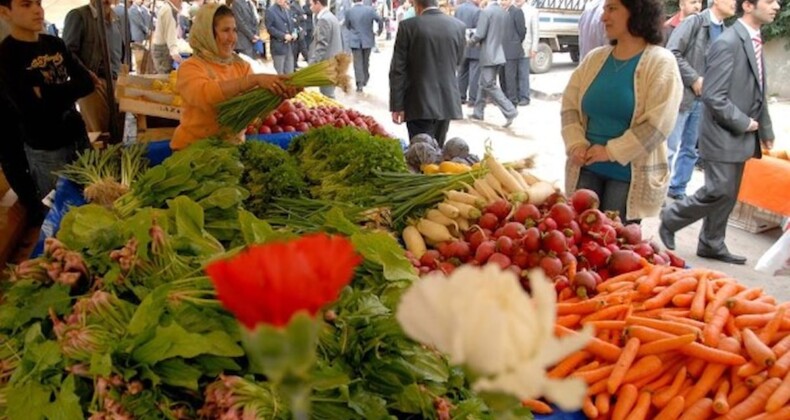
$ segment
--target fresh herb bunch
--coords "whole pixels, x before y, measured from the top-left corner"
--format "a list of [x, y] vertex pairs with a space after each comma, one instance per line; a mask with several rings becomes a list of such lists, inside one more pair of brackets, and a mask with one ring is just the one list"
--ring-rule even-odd
[[283, 149], [273, 144], [255, 141], [249, 141], [240, 146], [240, 155], [244, 170], [241, 180], [242, 185], [251, 193], [244, 204], [245, 208], [257, 216], [262, 217], [270, 208], [272, 201], [276, 198], [297, 198], [307, 193], [307, 184], [296, 160]]
[[71, 181], [84, 187], [84, 195], [87, 201], [110, 207], [114, 201], [127, 192], [132, 184], [140, 175], [147, 166], [147, 161], [144, 156], [146, 145], [138, 144], [126, 147], [120, 144], [116, 144], [103, 149], [89, 148], [80, 153], [74, 162], [65, 166], [58, 174]]
[[311, 186], [310, 191], [313, 198], [324, 200], [346, 201], [361, 205], [371, 205], [378, 190], [374, 180], [376, 172], [408, 172], [401, 146], [397, 140], [373, 135], [365, 131], [347, 127], [340, 129], [333, 127], [322, 127], [310, 131], [303, 135], [292, 140], [289, 151], [297, 159], [302, 170]]

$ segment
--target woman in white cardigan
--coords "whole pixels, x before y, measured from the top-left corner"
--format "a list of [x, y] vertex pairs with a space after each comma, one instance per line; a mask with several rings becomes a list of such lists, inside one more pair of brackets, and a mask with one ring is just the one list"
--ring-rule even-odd
[[665, 143], [674, 126], [682, 94], [682, 84], [677, 64], [672, 53], [661, 47], [662, 35], [663, 6], [660, 0], [606, 0], [602, 20], [611, 45], [598, 48], [589, 53], [573, 74], [564, 92], [562, 104], [562, 134], [567, 152], [566, 175], [566, 193], [583, 188], [591, 189], [599, 195], [602, 210], [618, 211], [623, 221], [635, 221], [658, 214], [666, 194], [669, 178]]

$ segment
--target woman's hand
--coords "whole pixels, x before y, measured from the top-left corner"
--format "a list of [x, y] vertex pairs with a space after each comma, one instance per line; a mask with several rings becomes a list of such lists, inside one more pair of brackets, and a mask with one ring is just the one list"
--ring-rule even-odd
[[586, 158], [587, 148], [583, 145], [579, 145], [571, 150], [569, 154], [569, 158], [573, 164], [580, 166], [586, 164]]
[[612, 161], [605, 147], [601, 145], [594, 145], [587, 149], [586, 153], [585, 164], [588, 165], [599, 162], [605, 162]]
[[293, 97], [303, 90], [301, 87], [295, 87], [287, 85], [287, 80], [289, 80], [289, 76], [281, 75], [260, 74], [255, 76], [257, 86], [267, 89], [279, 96], [283, 97], [285, 100]]

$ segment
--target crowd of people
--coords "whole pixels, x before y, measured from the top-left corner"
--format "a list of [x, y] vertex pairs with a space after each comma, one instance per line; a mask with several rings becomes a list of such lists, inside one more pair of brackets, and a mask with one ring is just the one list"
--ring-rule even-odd
[[[47, 34], [41, 0], [0, 0], [0, 15], [10, 36], [0, 42], [0, 116], [7, 135], [0, 144], [0, 163], [13, 188], [33, 214], [43, 211], [39, 200], [54, 187], [58, 170], [88, 144], [86, 131], [105, 131], [113, 111], [108, 106], [108, 80], [116, 79], [126, 58], [135, 55], [135, 66], [142, 71], [149, 61], [158, 73], [168, 73], [179, 67], [178, 90], [184, 100], [182, 119], [170, 144], [175, 150], [220, 131], [214, 105], [258, 86], [287, 98], [298, 93], [286, 84], [301, 57], [310, 64], [346, 51], [353, 56], [357, 92], [363, 92], [370, 79], [369, 62], [378, 36], [396, 34], [389, 76], [392, 122], [406, 125], [410, 139], [423, 133], [444, 144], [451, 120], [463, 119], [463, 105], [473, 108], [468, 120], [482, 120], [487, 103], [496, 104], [509, 126], [518, 115], [518, 107], [530, 105], [529, 62], [535, 55], [538, 39], [537, 11], [524, 0], [469, 0], [454, 5], [454, 16], [437, 0], [407, 0], [403, 3], [363, 0], [338, 0], [332, 9], [328, 0], [275, 0], [269, 5], [247, 0], [196, 0], [190, 4], [177, 0], [133, 0], [128, 11], [108, 0], [95, 0], [68, 13], [61, 38]], [[779, 9], [778, 0], [708, 0], [703, 12], [699, 0], [680, 0], [678, 13], [667, 19], [661, 0], [589, 0], [580, 19], [580, 66], [573, 72], [562, 98], [561, 130], [566, 152], [566, 193], [584, 187], [598, 192], [602, 209], [617, 211], [626, 223], [661, 215], [660, 239], [673, 250], [675, 232], [703, 218], [697, 255], [743, 265], [745, 258], [730, 253], [724, 243], [727, 218], [736, 202], [745, 161], [772, 147], [774, 137], [765, 94], [766, 80], [760, 28], [773, 21]], [[261, 29], [265, 27], [276, 75], [255, 74], [238, 53], [261, 59], [267, 56]], [[705, 170], [705, 186], [687, 197], [686, 188], [698, 158]], [[187, 39], [193, 56], [182, 57], [178, 39]], [[324, 87], [321, 92], [334, 98], [334, 88]], [[724, 21], [737, 15], [738, 19], [727, 28]], [[675, 200], [665, 206], [666, 195]]]

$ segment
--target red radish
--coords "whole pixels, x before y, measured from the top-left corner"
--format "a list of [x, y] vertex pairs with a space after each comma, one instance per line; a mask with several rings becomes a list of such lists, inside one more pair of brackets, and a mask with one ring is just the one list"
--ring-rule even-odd
[[285, 132], [294, 132], [296, 131], [294, 127], [290, 125], [286, 125], [282, 127], [284, 133]]
[[496, 244], [497, 251], [508, 256], [513, 255], [514, 246], [513, 239], [507, 236], [502, 236], [497, 239]]
[[451, 258], [454, 256], [450, 247], [450, 242], [442, 242], [438, 244], [437, 243], [436, 247], [442, 258], [447, 259]]
[[447, 275], [451, 274], [456, 268], [456, 266], [449, 262], [443, 262], [439, 264], [438, 269], [442, 272]]
[[293, 112], [288, 112], [283, 114], [283, 121], [285, 125], [294, 126], [295, 126], [301, 122], [301, 121], [297, 113]]
[[272, 128], [266, 125], [261, 125], [258, 131], [259, 134], [271, 134], [272, 132]]
[[432, 271], [433, 270], [429, 267], [425, 266], [420, 266], [419, 269], [420, 274], [423, 275], [428, 273]]
[[601, 279], [601, 281], [605, 281], [611, 277], [607, 268], [600, 268], [596, 271]]
[[517, 266], [523, 269], [529, 268], [529, 254], [522, 248], [517, 248], [513, 255], [512, 262]]
[[541, 216], [539, 209], [535, 205], [526, 203], [521, 203], [518, 207], [515, 212], [513, 218], [514, 221], [524, 224], [529, 220], [536, 224]]
[[586, 210], [591, 209], [597, 209], [600, 203], [600, 202], [597, 192], [587, 189], [578, 189], [570, 197], [570, 202], [577, 213], [581, 213]]
[[648, 244], [643, 242], [636, 245], [634, 245], [632, 250], [638, 254], [642, 257], [650, 259], [649, 258], [654, 255], [654, 253], [653, 248]]
[[498, 220], [505, 220], [511, 212], [512, 206], [507, 200], [501, 198], [488, 205], [485, 209], [485, 213], [491, 213], [497, 216]]
[[613, 253], [608, 266], [609, 269], [612, 274], [617, 275], [642, 269], [641, 258], [636, 252], [628, 250], [620, 250]]
[[452, 241], [448, 246], [448, 250], [452, 258], [457, 258], [463, 262], [468, 261], [471, 257], [471, 248], [470, 244], [464, 241]]
[[577, 263], [577, 258], [572, 254], [571, 253], [566, 251], [558, 254], [558, 258], [559, 258], [563, 265], [563, 267], [567, 267], [571, 264], [573, 263]]
[[546, 217], [539, 223], [538, 228], [539, 228], [541, 232], [545, 232], [555, 230], [559, 227], [556, 221], [550, 217]]
[[685, 260], [680, 257], [675, 253], [671, 251], [666, 251], [666, 252], [668, 256], [670, 265], [674, 267], [684, 268], [686, 265]]
[[270, 127], [277, 125], [277, 118], [274, 114], [269, 114], [263, 121], [263, 125]]
[[491, 256], [495, 253], [496, 247], [496, 243], [491, 240], [487, 240], [480, 245], [476, 250], [474, 260], [481, 264], [485, 264]]
[[541, 258], [539, 266], [545, 272], [546, 276], [552, 279], [562, 273], [562, 263], [559, 258], [552, 256], [545, 256]]
[[297, 131], [301, 132], [305, 132], [309, 131], [310, 127], [310, 125], [309, 124], [304, 122], [299, 122], [295, 127]]
[[614, 227], [610, 225], [603, 225], [594, 230], [591, 230], [588, 234], [596, 238], [598, 242], [604, 245], [616, 243], [617, 239], [617, 233]]
[[607, 265], [612, 253], [608, 248], [601, 246], [595, 242], [591, 241], [588, 242], [582, 247], [581, 254], [589, 263], [591, 267], [604, 267]]
[[620, 229], [616, 229], [618, 236], [622, 238], [627, 244], [639, 244], [642, 240], [642, 233], [641, 229], [639, 225], [635, 223], [631, 223], [621, 227]]
[[526, 251], [531, 252], [535, 252], [539, 250], [541, 242], [541, 234], [539, 229], [535, 227], [531, 227], [526, 230], [524, 235], [522, 239], [522, 246]]
[[554, 281], [555, 291], [558, 293], [567, 288], [570, 287], [570, 283], [566, 277], [562, 275], [558, 276], [554, 279]]
[[582, 240], [583, 235], [578, 223], [574, 220], [572, 220], [566, 229], [570, 229], [572, 231], [573, 235], [573, 244], [580, 244]]
[[557, 222], [558, 227], [565, 227], [569, 225], [572, 220], [573, 222], [575, 215], [573, 208], [567, 204], [561, 202], [552, 206], [549, 212], [549, 216]]
[[527, 257], [527, 268], [531, 268], [539, 266], [540, 262], [543, 257], [543, 255], [539, 253], [535, 252], [533, 253], [529, 253]]
[[425, 267], [432, 269], [436, 268], [441, 258], [440, 252], [436, 250], [427, 250], [420, 259], [420, 264]]
[[669, 257], [665, 258], [660, 254], [656, 254], [652, 256], [653, 264], [658, 265], [668, 265], [669, 263], [668, 258]]
[[275, 125], [271, 127], [271, 132], [274, 133], [282, 133], [283, 131], [283, 130], [279, 125]]
[[611, 244], [607, 244], [606, 247], [608, 249], [612, 252], [615, 252], [621, 249], [620, 248], [616, 243], [609, 243]]
[[584, 270], [576, 273], [574, 277], [571, 281], [571, 285], [575, 290], [578, 296], [583, 298], [589, 296], [593, 294], [595, 290], [597, 285], [596, 281], [594, 277], [589, 271]]
[[520, 223], [516, 222], [508, 222], [503, 226], [503, 230], [502, 234], [511, 238], [512, 239], [519, 239], [523, 237], [526, 233], [526, 229], [524, 225]]
[[472, 249], [477, 249], [481, 243], [487, 240], [487, 236], [484, 230], [480, 228], [476, 228], [467, 232], [467, 239]]
[[578, 219], [579, 225], [582, 231], [586, 232], [594, 230], [603, 225], [606, 217], [604, 213], [597, 209], [589, 209], [584, 211], [579, 215]]
[[499, 220], [496, 214], [488, 212], [486, 212], [479, 218], [478, 223], [479, 226], [485, 229], [494, 230], [498, 227]]
[[560, 203], [566, 203], [567, 201], [566, 197], [560, 192], [555, 192], [548, 197], [544, 203], [547, 208], [552, 208], [555, 204]]
[[501, 253], [493, 253], [488, 260], [488, 263], [493, 263], [499, 265], [504, 271], [507, 267], [511, 265], [511, 261], [508, 256]]
[[245, 134], [258, 134], [258, 130], [254, 125], [250, 125], [246, 127]]
[[544, 235], [542, 239], [542, 249], [547, 252], [553, 252], [557, 254], [564, 252], [568, 250], [567, 242], [563, 233], [556, 230], [552, 230]]

